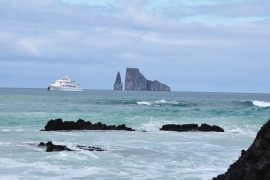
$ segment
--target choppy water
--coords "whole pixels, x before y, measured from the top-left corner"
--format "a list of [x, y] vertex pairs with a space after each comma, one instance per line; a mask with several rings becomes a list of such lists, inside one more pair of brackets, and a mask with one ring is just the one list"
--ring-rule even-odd
[[[86, 90], [82, 92], [70, 92], [48, 91], [44, 89], [32, 89], [0, 88], [0, 179], [202, 179], [206, 180], [225, 172], [231, 163], [238, 159], [242, 149], [247, 149], [253, 141], [258, 130], [270, 117], [270, 94], [245, 94], [223, 93], [167, 92], [125, 91]], [[93, 123], [101, 122], [109, 125], [114, 124], [124, 124], [137, 130], [135, 132], [117, 131], [78, 131], [50, 132], [38, 131], [44, 127], [49, 119], [61, 118], [65, 121], [70, 120], [76, 121], [80, 118]], [[163, 124], [169, 123], [183, 124], [190, 123], [217, 125], [225, 129], [225, 133], [207, 132], [171, 132], [159, 131]], [[68, 145], [70, 149], [76, 149], [76, 145], [88, 145], [95, 146], [108, 150], [103, 152], [92, 152], [80, 150], [69, 152], [54, 152], [48, 153], [36, 146], [41, 142], [51, 141], [56, 144]]]

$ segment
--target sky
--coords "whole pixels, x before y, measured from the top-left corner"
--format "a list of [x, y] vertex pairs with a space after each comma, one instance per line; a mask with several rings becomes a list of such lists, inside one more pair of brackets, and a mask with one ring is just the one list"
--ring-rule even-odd
[[124, 84], [126, 68], [139, 68], [140, 72], [149, 80], [156, 80], [169, 86], [172, 91], [217, 92], [262, 93], [270, 93], [270, 0], [264, 0], [127, 0], [0, 0], [0, 87], [33, 88], [46, 88], [46, 84], [67, 76], [77, 81], [83, 89], [97, 89], [112, 90], [118, 70]]

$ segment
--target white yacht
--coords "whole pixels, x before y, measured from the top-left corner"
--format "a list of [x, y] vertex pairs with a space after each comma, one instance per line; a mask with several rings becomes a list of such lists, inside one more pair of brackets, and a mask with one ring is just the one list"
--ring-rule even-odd
[[82, 88], [79, 88], [79, 83], [78, 85], [75, 81], [71, 80], [67, 75], [66, 77], [58, 80], [56, 80], [54, 84], [47, 84], [47, 88], [48, 90], [52, 90], [69, 91], [82, 91]]

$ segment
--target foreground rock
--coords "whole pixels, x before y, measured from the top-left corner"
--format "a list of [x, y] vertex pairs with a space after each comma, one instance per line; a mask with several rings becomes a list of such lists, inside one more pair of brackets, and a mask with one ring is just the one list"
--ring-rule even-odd
[[[70, 149], [66, 146], [62, 145], [55, 145], [50, 141], [46, 143], [42, 142], [37, 146], [42, 147], [46, 147], [46, 152], [61, 151], [75, 151]], [[75, 147], [83, 150], [92, 151], [106, 151], [102, 149], [97, 147], [91, 146], [78, 146], [80, 145], [77, 146]]]
[[121, 76], [119, 72], [119, 70], [116, 77], [116, 80], [114, 86], [114, 90], [122, 90], [122, 87]]
[[152, 91], [170, 91], [170, 87], [157, 81], [158, 80], [153, 81], [147, 80], [140, 72], [138, 68], [128, 68], [126, 69], [125, 86], [125, 90], [133, 90]]
[[103, 124], [100, 122], [93, 124], [89, 121], [87, 121], [87, 122], [81, 119], [77, 120], [76, 122], [72, 121], [64, 121], [63, 123], [62, 119], [58, 118], [60, 119], [51, 120], [47, 122], [47, 124], [42, 131], [48, 131], [67, 130], [119, 130], [132, 131], [136, 131], [133, 129], [128, 127], [124, 124], [116, 126], [117, 125], [109, 125]]
[[169, 131], [185, 132], [190, 131], [197, 131], [212, 132], [210, 131], [219, 132], [224, 132], [224, 129], [218, 126], [214, 125], [213, 126], [206, 124], [201, 124], [200, 128], [197, 124], [182, 124], [184, 125], [176, 124], [165, 124], [167, 125], [163, 125], [161, 129], [160, 127], [160, 130]]
[[260, 130], [257, 135], [254, 141], [247, 151], [243, 150], [242, 149], [241, 155], [237, 161], [231, 165], [225, 174], [218, 175], [215, 179], [214, 177], [213, 180], [270, 180], [270, 119]]

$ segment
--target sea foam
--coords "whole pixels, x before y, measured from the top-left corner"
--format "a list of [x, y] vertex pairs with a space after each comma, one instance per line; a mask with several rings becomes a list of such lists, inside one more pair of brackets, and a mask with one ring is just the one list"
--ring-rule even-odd
[[195, 104], [188, 102], [182, 101], [178, 102], [180, 101], [171, 100], [173, 101], [169, 100], [161, 99], [162, 100], [150, 101], [138, 101], [137, 104], [139, 105], [154, 106], [161, 106], [168, 105], [175, 106], [184, 107], [188, 107], [195, 106]]
[[253, 105], [260, 107], [270, 107], [270, 102], [260, 101], [252, 101]]
[[144, 105], [151, 106], [153, 104], [150, 102], [145, 101], [141, 101], [136, 103], [139, 105]]

